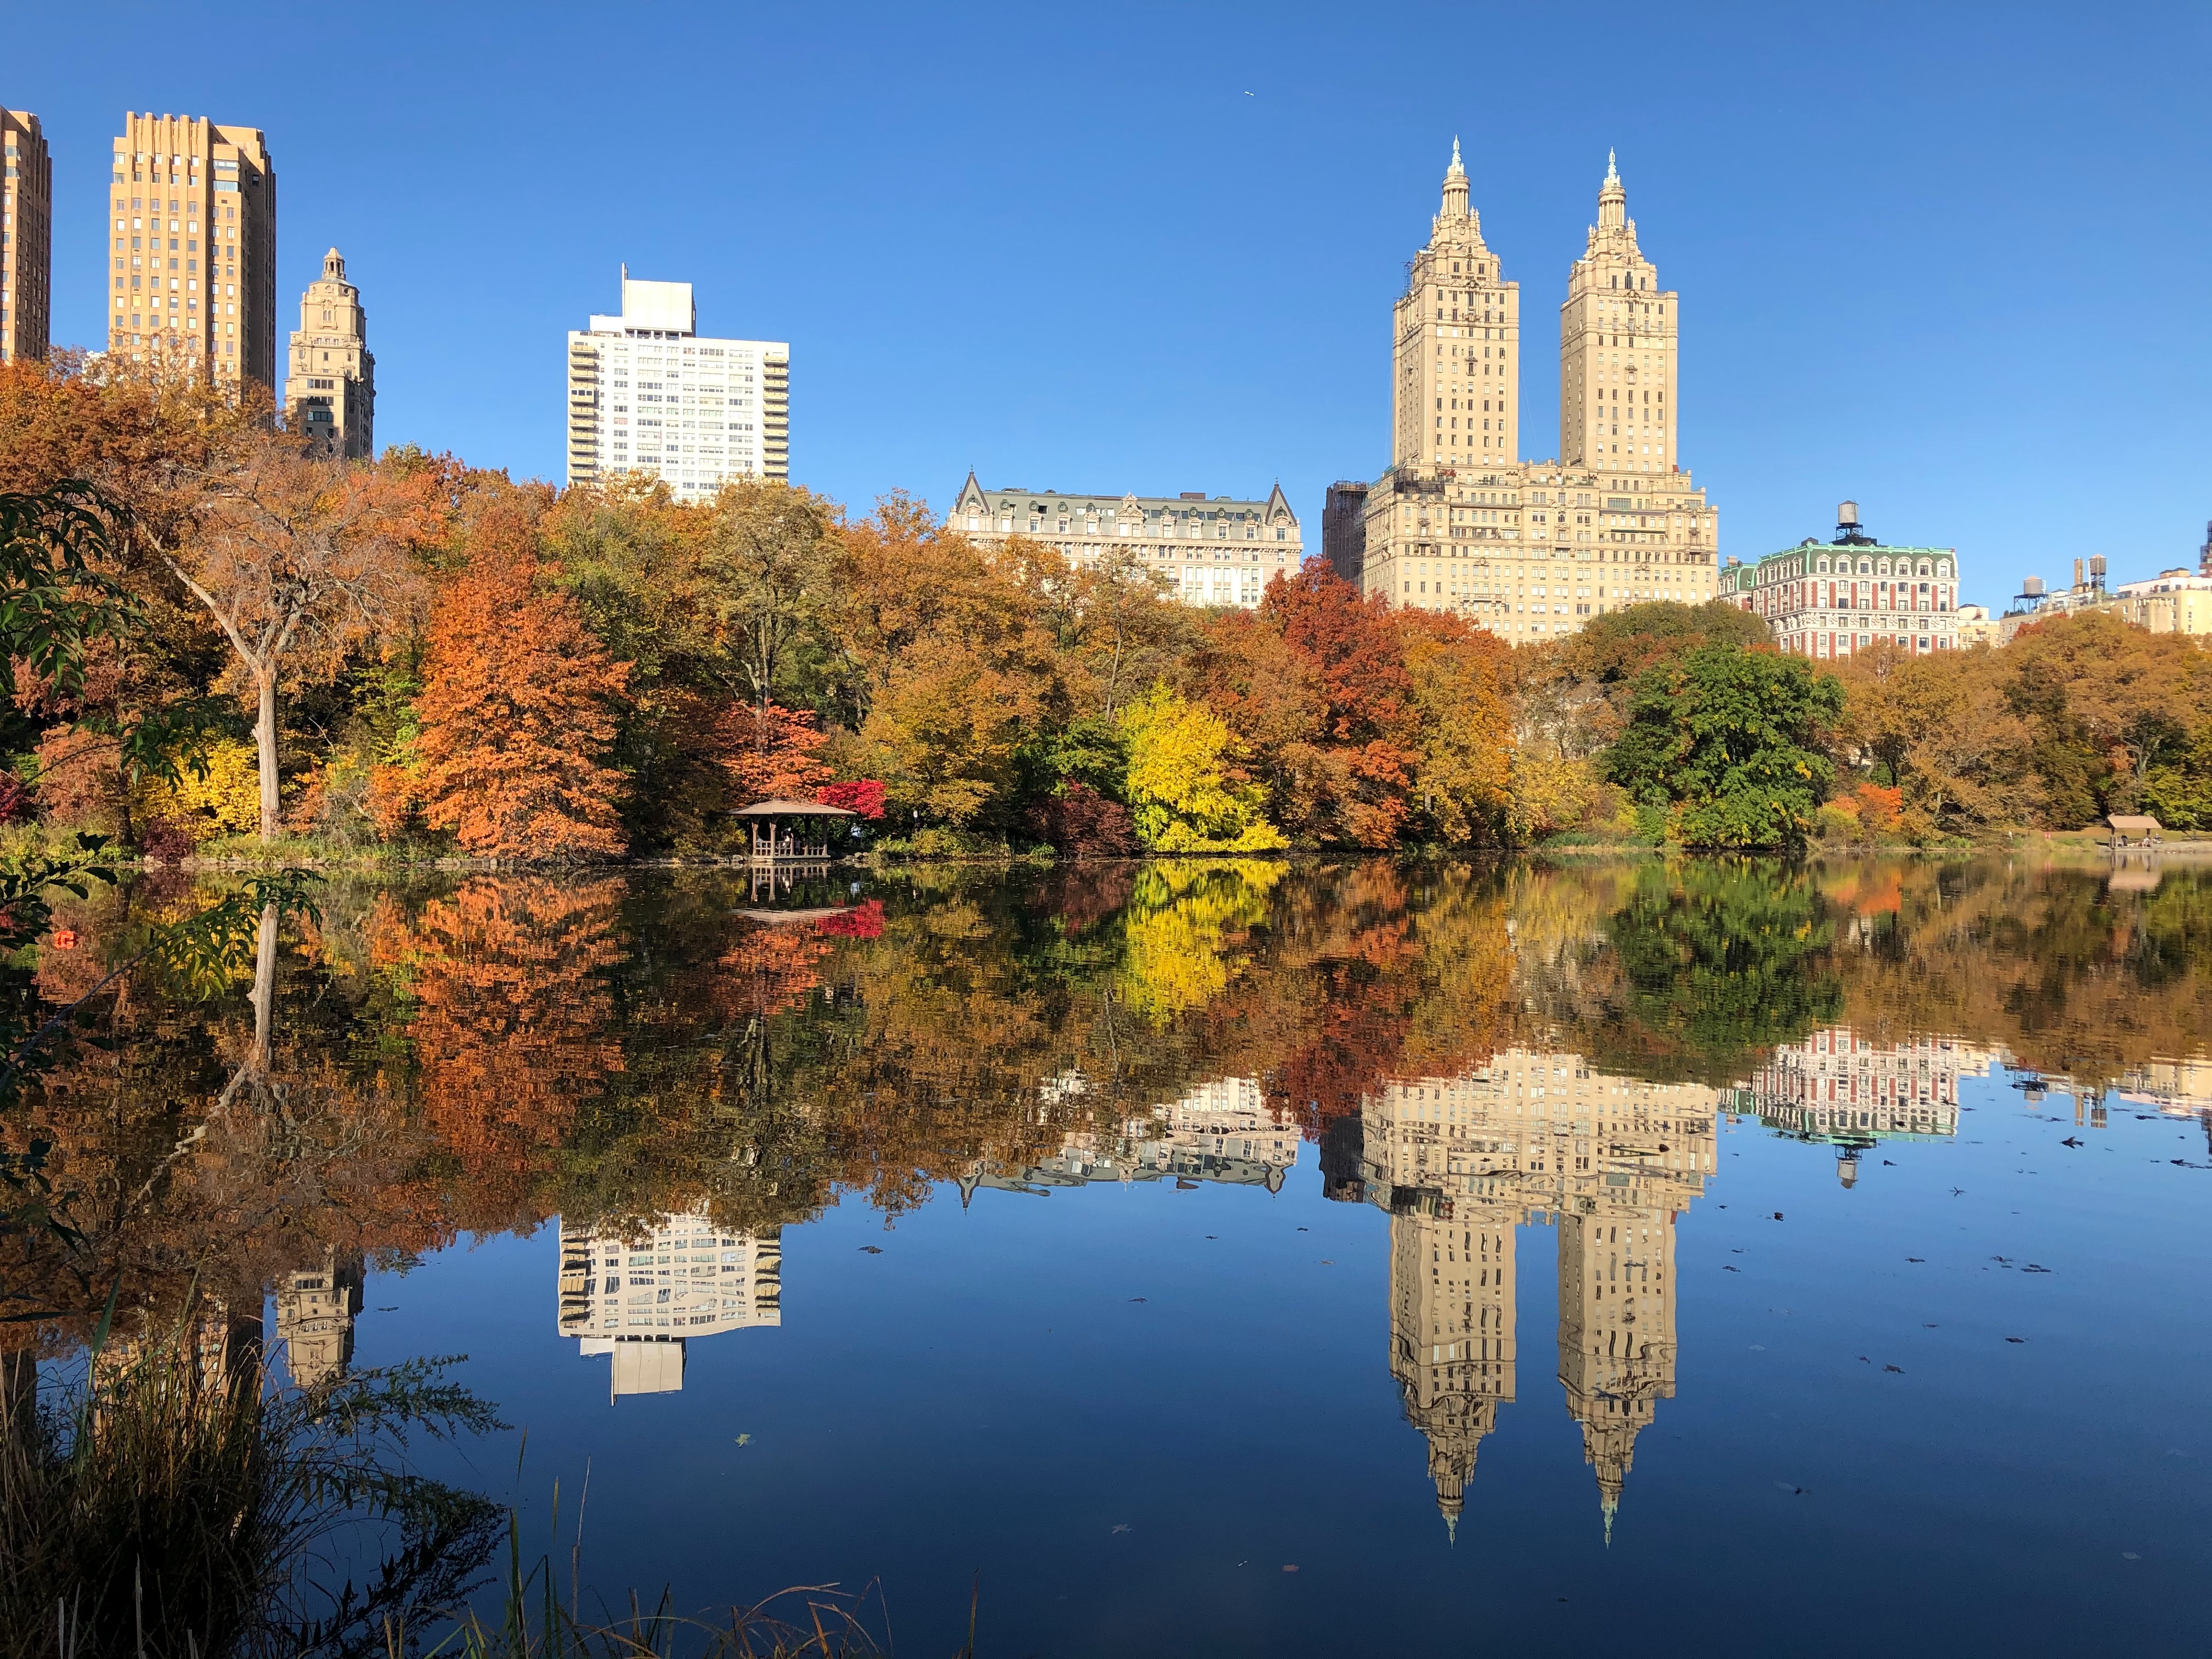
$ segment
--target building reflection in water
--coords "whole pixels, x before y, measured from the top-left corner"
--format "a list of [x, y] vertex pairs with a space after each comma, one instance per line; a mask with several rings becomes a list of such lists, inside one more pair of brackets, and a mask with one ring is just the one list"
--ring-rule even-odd
[[1595, 1073], [1574, 1054], [1512, 1049], [1464, 1077], [1395, 1084], [1364, 1099], [1356, 1127], [1337, 1125], [1324, 1152], [1325, 1183], [1331, 1197], [1370, 1201], [1391, 1213], [1391, 1364], [1410, 1420], [1426, 1435], [1439, 1509], [1454, 1534], [1480, 1444], [1516, 1391], [1515, 1237], [1523, 1222], [1557, 1224], [1559, 1287], [1559, 1376], [1596, 1478], [1607, 1538], [1638, 1434], [1674, 1388], [1674, 1221], [1714, 1172], [1717, 1092], [1698, 1085], [1654, 1084]]
[[598, 1228], [560, 1223], [558, 1328], [562, 1335], [579, 1339], [580, 1356], [611, 1358], [610, 1397], [681, 1390], [689, 1340], [749, 1327], [781, 1325], [781, 1228], [753, 1232], [720, 1231], [702, 1213], [667, 1217], [642, 1233], [612, 1224]]
[[[1296, 1165], [1300, 1133], [1296, 1125], [1278, 1121], [1254, 1079], [1224, 1079], [1205, 1084], [1179, 1099], [1127, 1117], [1109, 1130], [1069, 1131], [1057, 1152], [1034, 1163], [1012, 1167], [980, 1159], [958, 1179], [964, 1206], [978, 1188], [1032, 1192], [1100, 1182], [1178, 1182], [1264, 1186], [1270, 1192], [1280, 1191], [1287, 1171]], [[1064, 1079], [1056, 1089], [1061, 1099], [1081, 1094], [1080, 1079]]]
[[354, 1350], [356, 1321], [362, 1308], [363, 1267], [362, 1256], [326, 1252], [321, 1267], [293, 1271], [279, 1280], [275, 1295], [276, 1334], [284, 1349], [287, 1366], [293, 1385], [305, 1389], [338, 1376], [349, 1365]]
[[1883, 1139], [1946, 1139], [1957, 1134], [1960, 1078], [1988, 1076], [1995, 1053], [1990, 1049], [1947, 1038], [1879, 1045], [1844, 1025], [1814, 1031], [1798, 1042], [1780, 1046], [1754, 1076], [1730, 1093], [1729, 1109], [1786, 1136], [1837, 1147], [1838, 1178], [1846, 1188], [1856, 1182], [1860, 1154]]
[[1750, 1114], [1784, 1134], [1838, 1146], [1848, 1187], [1860, 1152], [1882, 1139], [1955, 1135], [1960, 1076], [1987, 1073], [1988, 1052], [1942, 1041], [1879, 1047], [1840, 1027], [1783, 1048], [1742, 1087], [1729, 1090], [1604, 1075], [1571, 1053], [1509, 1049], [1468, 1076], [1390, 1084], [1326, 1133], [1322, 1154], [1325, 1194], [1334, 1200], [1370, 1202], [1390, 1213], [1391, 1367], [1409, 1420], [1425, 1434], [1439, 1509], [1453, 1534], [1481, 1442], [1516, 1395], [1516, 1239], [1522, 1224], [1557, 1228], [1558, 1376], [1595, 1478], [1607, 1540], [1640, 1434], [1675, 1389], [1676, 1224], [1716, 1172], [1718, 1111]]

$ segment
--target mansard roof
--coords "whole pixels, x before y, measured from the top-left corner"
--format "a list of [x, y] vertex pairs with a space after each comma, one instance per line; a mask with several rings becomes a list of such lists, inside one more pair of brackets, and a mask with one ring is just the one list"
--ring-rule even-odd
[[1189, 513], [1205, 516], [1249, 516], [1261, 522], [1297, 525], [1299, 520], [1278, 481], [1264, 500], [1197, 494], [1146, 497], [1126, 492], [1121, 494], [1034, 490], [1016, 487], [984, 489], [971, 471], [957, 495], [956, 511], [987, 510], [993, 513], [1028, 514], [1033, 506], [1047, 511], [1098, 514], [1106, 510], [1122, 511], [1132, 507], [1148, 513]]

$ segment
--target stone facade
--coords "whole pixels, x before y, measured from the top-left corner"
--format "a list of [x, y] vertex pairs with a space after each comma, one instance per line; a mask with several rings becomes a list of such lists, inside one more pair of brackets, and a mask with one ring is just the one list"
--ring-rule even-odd
[[698, 337], [691, 283], [632, 280], [623, 270], [622, 314], [592, 316], [589, 329], [568, 334], [568, 482], [574, 486], [629, 472], [663, 481], [678, 500], [710, 500], [725, 484], [748, 477], [789, 478], [790, 356], [787, 343]]
[[274, 392], [276, 386], [275, 259], [277, 183], [264, 136], [258, 129], [216, 125], [204, 118], [127, 114], [125, 132], [114, 141], [111, 179], [105, 191], [112, 245], [106, 349], [118, 358], [204, 367], [219, 380], [254, 382]]
[[1573, 263], [1561, 312], [1561, 460], [1519, 460], [1520, 295], [1483, 239], [1455, 146], [1430, 242], [1411, 262], [1407, 288], [1394, 305], [1393, 465], [1365, 495], [1362, 589], [1404, 606], [1451, 611], [1516, 643], [1537, 643], [1578, 631], [1594, 615], [1659, 599], [1699, 605], [1716, 597], [1717, 516], [1676, 457], [1678, 304], [1641, 252], [1617, 169], [1609, 164], [1583, 258]]
[[4, 175], [0, 180], [0, 362], [44, 357], [50, 342], [52, 198], [52, 164], [39, 116], [33, 112], [0, 109], [0, 160], [4, 160]]
[[291, 334], [286, 385], [286, 409], [289, 428], [305, 436], [313, 453], [350, 459], [374, 458], [374, 361], [366, 344], [366, 321], [358, 289], [348, 280], [344, 260], [335, 247], [326, 252], [321, 276], [302, 294], [301, 328]]
[[972, 471], [957, 493], [946, 525], [984, 547], [996, 547], [1017, 534], [1050, 545], [1076, 568], [1089, 568], [1115, 557], [1129, 557], [1161, 580], [1172, 596], [1191, 605], [1257, 606], [1268, 580], [1297, 572], [1304, 550], [1299, 523], [1279, 483], [1263, 501], [1190, 493], [1170, 498], [983, 488]]

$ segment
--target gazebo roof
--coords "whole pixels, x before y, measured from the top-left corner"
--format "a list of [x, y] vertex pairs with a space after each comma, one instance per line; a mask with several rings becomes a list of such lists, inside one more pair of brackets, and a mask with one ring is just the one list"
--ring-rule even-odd
[[2135, 815], [2112, 815], [2106, 821], [2114, 830], [2124, 833], [2154, 833], [2162, 830], [2162, 826], [2154, 817]]
[[810, 816], [838, 818], [851, 818], [860, 815], [853, 810], [820, 803], [787, 799], [772, 799], [756, 803], [738, 810], [732, 816], [746, 818], [757, 818]]

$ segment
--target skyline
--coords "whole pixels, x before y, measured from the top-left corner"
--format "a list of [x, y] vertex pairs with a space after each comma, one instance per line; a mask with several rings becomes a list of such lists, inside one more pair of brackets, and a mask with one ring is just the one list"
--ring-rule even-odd
[[1001, 28], [980, 8], [949, 20], [867, 13], [865, 54], [816, 25], [666, 13], [651, 48], [612, 46], [597, 60], [573, 143], [545, 130], [583, 12], [496, 10], [457, 19], [404, 6], [362, 25], [349, 44], [374, 119], [330, 121], [321, 44], [273, 8], [249, 9], [237, 62], [143, 68], [94, 47], [112, 20], [30, 16], [0, 102], [40, 114], [53, 155], [55, 342], [98, 342], [99, 188], [125, 110], [185, 112], [264, 130], [283, 184], [276, 288], [288, 306], [337, 246], [362, 289], [378, 365], [380, 435], [552, 480], [562, 474], [564, 333], [612, 301], [617, 270], [695, 284], [703, 332], [793, 343], [793, 477], [860, 508], [902, 487], [944, 513], [967, 471], [1030, 489], [1261, 495], [1279, 477], [1312, 543], [1327, 483], [1376, 476], [1389, 459], [1389, 313], [1457, 132], [1487, 240], [1524, 296], [1523, 423], [1532, 434], [1557, 428], [1556, 314], [1611, 149], [1618, 150], [1645, 249], [1682, 295], [1681, 459], [1720, 510], [1720, 551], [1746, 561], [1828, 530], [1835, 501], [1856, 498], [1880, 538], [1959, 548], [1968, 599], [2000, 608], [2027, 574], [2060, 581], [2075, 556], [2106, 554], [2116, 583], [2191, 562], [2212, 511], [2199, 460], [2212, 421], [2189, 394], [2212, 370], [2212, 328], [2168, 296], [2212, 248], [2212, 228], [2187, 212], [2212, 125], [2191, 100], [2185, 66], [2212, 37], [2206, 17], [2175, 6], [2079, 23], [2050, 9], [2009, 15], [2001, 38], [1974, 19], [1882, 9], [1780, 27], [1731, 7], [1692, 12], [1591, 82], [1591, 38], [1567, 21], [1485, 25], [1492, 73], [1429, 91], [1402, 85], [1397, 41], [1457, 28], [1435, 10], [1395, 21], [1389, 39], [1337, 30], [1325, 14], [1144, 10]]

